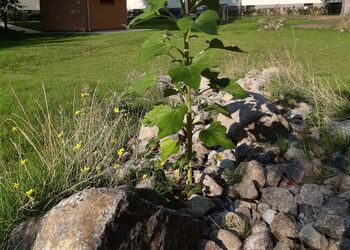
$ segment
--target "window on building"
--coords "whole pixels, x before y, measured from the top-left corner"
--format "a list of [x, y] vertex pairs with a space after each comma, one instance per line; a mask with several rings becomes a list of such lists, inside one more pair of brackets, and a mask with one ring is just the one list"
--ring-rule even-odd
[[114, 4], [114, 0], [100, 0], [100, 3], [103, 4]]

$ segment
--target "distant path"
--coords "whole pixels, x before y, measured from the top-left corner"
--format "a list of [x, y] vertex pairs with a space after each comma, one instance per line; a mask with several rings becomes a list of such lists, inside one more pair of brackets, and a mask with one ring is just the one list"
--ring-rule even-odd
[[[29, 34], [33, 34], [42, 33], [41, 31], [25, 28], [13, 25], [14, 24], [8, 24], [8, 29], [13, 30], [11, 31], [22, 32]], [[0, 22], [0, 26], [4, 27], [4, 23], [2, 22]]]

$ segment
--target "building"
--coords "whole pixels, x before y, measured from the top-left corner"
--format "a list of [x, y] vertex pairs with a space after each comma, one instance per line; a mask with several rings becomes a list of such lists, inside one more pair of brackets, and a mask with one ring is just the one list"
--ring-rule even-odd
[[22, 0], [20, 1], [22, 8], [22, 10], [26, 11], [39, 12], [40, 12], [40, 0]]
[[62, 0], [40, 0], [41, 25], [42, 31], [92, 31], [101, 30], [122, 29], [127, 22], [127, 11], [126, 0], [64, 0], [64, 4]]

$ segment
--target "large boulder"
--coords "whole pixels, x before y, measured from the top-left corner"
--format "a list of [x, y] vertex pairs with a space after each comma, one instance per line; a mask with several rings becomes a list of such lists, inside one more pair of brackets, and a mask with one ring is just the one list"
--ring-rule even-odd
[[236, 143], [246, 140], [261, 141], [263, 142], [268, 141], [275, 142], [280, 136], [285, 137], [288, 135], [290, 128], [288, 121], [280, 114], [276, 107], [263, 96], [258, 94], [250, 93], [250, 96], [244, 99], [238, 100], [232, 100], [226, 103], [225, 106], [229, 111], [231, 115], [231, 119], [221, 114], [218, 115], [217, 120], [221, 122], [227, 129], [228, 134], [235, 143]]
[[[151, 198], [158, 196], [155, 191], [143, 192], [125, 188], [101, 188], [97, 189], [89, 189], [78, 193], [62, 201], [48, 212], [42, 219], [33, 244], [30, 249], [140, 249], [194, 249], [196, 245], [203, 236], [203, 224], [199, 221], [191, 217], [179, 213], [174, 210], [168, 209], [158, 205], [146, 199], [149, 197], [154, 201], [158, 199]], [[146, 197], [142, 196], [146, 193]], [[153, 193], [151, 197], [150, 192]]]

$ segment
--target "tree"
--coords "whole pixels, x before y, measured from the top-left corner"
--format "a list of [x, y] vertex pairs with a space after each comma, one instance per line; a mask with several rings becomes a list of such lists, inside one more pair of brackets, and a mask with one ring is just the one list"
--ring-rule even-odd
[[8, 28], [8, 24], [7, 26], [8, 20], [8, 14], [11, 12], [17, 11], [18, 9], [22, 7], [20, 4], [19, 0], [1, 0], [0, 3], [0, 14], [1, 18], [4, 23], [4, 27], [6, 31]]
[[350, 16], [350, 0], [342, 0], [342, 8], [341, 15], [342, 17], [346, 17]]

